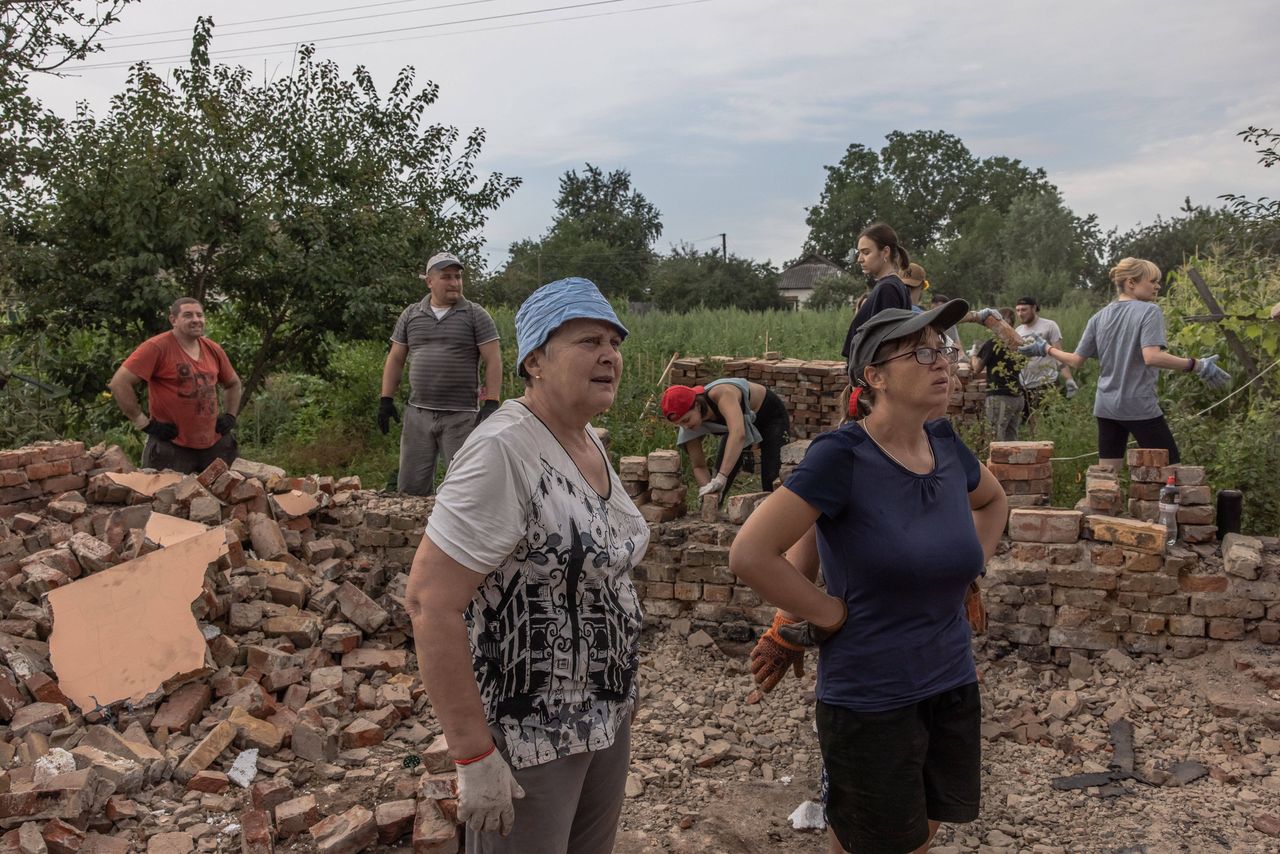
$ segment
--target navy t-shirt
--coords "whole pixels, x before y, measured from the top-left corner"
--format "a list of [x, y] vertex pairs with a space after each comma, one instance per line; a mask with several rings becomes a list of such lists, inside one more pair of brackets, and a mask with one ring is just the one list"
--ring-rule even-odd
[[943, 418], [925, 424], [936, 463], [932, 473], [915, 474], [889, 458], [855, 421], [817, 438], [785, 486], [821, 513], [817, 521], [817, 541], [827, 592], [843, 598], [849, 610], [846, 624], [820, 647], [816, 696], [823, 702], [866, 713], [902, 707], [976, 680], [969, 627], [963, 604], [968, 585], [983, 572], [984, 554], [971, 514], [968, 494], [980, 484], [980, 463]]
[[891, 274], [878, 280], [868, 297], [856, 313], [847, 332], [841, 355], [848, 360], [853, 338], [864, 323], [883, 309], [890, 308], [908, 309], [912, 307], [910, 294], [906, 286], [898, 276]]

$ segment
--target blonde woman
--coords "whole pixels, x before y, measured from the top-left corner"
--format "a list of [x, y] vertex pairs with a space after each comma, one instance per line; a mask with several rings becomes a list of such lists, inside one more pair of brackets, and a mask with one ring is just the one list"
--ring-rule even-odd
[[1157, 400], [1157, 369], [1194, 373], [1213, 389], [1228, 386], [1232, 377], [1216, 364], [1219, 357], [1215, 354], [1197, 359], [1168, 353], [1163, 312], [1155, 303], [1161, 287], [1161, 270], [1149, 260], [1126, 257], [1110, 270], [1110, 277], [1117, 291], [1116, 299], [1090, 318], [1075, 352], [1067, 352], [1038, 337], [1018, 350], [1025, 356], [1048, 356], [1073, 368], [1080, 368], [1089, 357], [1097, 358], [1100, 370], [1093, 412], [1098, 422], [1099, 463], [1118, 471], [1130, 435], [1136, 439], [1140, 447], [1168, 449], [1171, 463], [1180, 462], [1179, 449]]

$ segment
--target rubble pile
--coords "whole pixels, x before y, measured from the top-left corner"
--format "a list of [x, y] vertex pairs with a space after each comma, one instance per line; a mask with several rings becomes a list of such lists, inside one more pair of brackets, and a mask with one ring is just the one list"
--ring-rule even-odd
[[[1000, 655], [999, 645], [979, 639], [975, 644], [983, 695], [983, 805], [978, 821], [963, 826], [944, 825], [933, 850], [945, 854], [1141, 850], [1274, 851], [1280, 840], [1280, 660], [1262, 648], [1233, 647], [1192, 660], [1161, 660], [1117, 651], [1070, 653], [1065, 664], [1036, 664]], [[798, 679], [789, 673], [758, 706], [745, 702], [753, 685], [744, 655], [750, 644], [717, 643], [693, 621], [676, 618], [663, 633], [646, 634], [643, 652], [644, 697], [632, 731], [633, 764], [618, 854], [648, 852], [826, 852], [825, 836], [795, 832], [786, 819], [803, 801], [818, 798], [819, 756], [814, 726], [814, 680], [811, 672]], [[1111, 733], [1117, 721], [1132, 725], [1133, 774], [1113, 773], [1124, 764]], [[1090, 773], [1108, 780], [1072, 791], [1054, 787], [1057, 778]]]
[[[418, 678], [402, 601], [408, 565], [422, 530], [428, 502], [389, 500], [361, 492], [358, 478], [287, 477], [279, 469], [239, 460], [231, 469], [219, 460], [198, 476], [133, 472], [119, 450], [60, 443], [0, 454], [6, 483], [16, 481], [0, 520], [0, 851], [272, 851], [274, 845], [305, 839], [311, 851], [354, 852], [400, 843], [418, 852], [457, 852], [456, 777]], [[165, 586], [185, 576], [195, 580], [185, 598]], [[77, 477], [80, 490], [45, 494], [67, 477]], [[181, 650], [194, 636], [195, 662], [185, 663]]]

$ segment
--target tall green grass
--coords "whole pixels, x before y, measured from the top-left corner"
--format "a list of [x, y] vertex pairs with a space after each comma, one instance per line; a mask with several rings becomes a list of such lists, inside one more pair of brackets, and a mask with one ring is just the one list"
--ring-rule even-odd
[[[379, 434], [375, 420], [386, 342], [373, 341], [335, 345], [330, 378], [290, 374], [276, 375], [242, 415], [240, 432], [244, 452], [297, 471], [359, 475], [368, 487], [382, 487], [398, 465], [398, 426], [387, 437]], [[659, 416], [660, 376], [673, 354], [703, 356], [758, 356], [769, 350], [800, 359], [836, 359], [851, 315], [849, 311], [751, 313], [737, 310], [702, 310], [678, 314], [619, 312], [630, 334], [623, 346], [623, 378], [614, 407], [595, 422], [610, 431], [614, 458], [673, 446], [676, 431]], [[1163, 375], [1160, 394], [1187, 463], [1207, 465], [1214, 486], [1246, 489], [1245, 522], [1247, 529], [1272, 534], [1280, 520], [1280, 489], [1274, 482], [1280, 467], [1280, 413], [1273, 402], [1199, 418], [1189, 417], [1212, 400], [1194, 377]], [[1091, 362], [1076, 373], [1082, 391], [1070, 401], [1059, 395], [1049, 397], [1033, 437], [1055, 441], [1055, 457], [1082, 457], [1054, 462], [1054, 503], [1069, 508], [1083, 495], [1083, 473], [1096, 459], [1096, 422], [1092, 414], [1097, 362]], [[514, 310], [500, 309], [492, 312], [502, 338], [504, 365], [503, 399], [521, 394], [524, 385], [515, 374]], [[1073, 349], [1096, 305], [1083, 300], [1043, 309], [1042, 314], [1060, 324], [1066, 348]], [[990, 437], [981, 421], [964, 425], [961, 432], [974, 450], [984, 448]], [[960, 328], [966, 345], [980, 339], [987, 333], [972, 325]], [[401, 387], [401, 402], [407, 393], [407, 383]]]

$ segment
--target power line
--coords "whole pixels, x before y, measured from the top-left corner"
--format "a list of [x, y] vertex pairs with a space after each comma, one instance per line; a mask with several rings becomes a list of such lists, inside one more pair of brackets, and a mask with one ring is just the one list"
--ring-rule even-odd
[[[343, 18], [312, 22], [301, 26], [318, 26], [355, 21], [361, 21], [373, 18], [389, 17], [459, 7], [463, 7], [498, 2], [498, 0], [467, 0], [467, 2], [459, 2], [433, 7], [372, 14], [365, 14]], [[112, 48], [132, 48], [151, 45], [187, 42], [190, 38], [190, 29], [168, 31], [188, 34], [181, 38], [171, 38], [117, 45]], [[291, 29], [300, 25], [286, 24], [273, 27], [267, 27], [221, 34], [225, 36], [237, 36]], [[289, 15], [271, 19], [261, 19], [265, 21], [299, 17], [304, 15]], [[308, 16], [322, 13], [303, 13]], [[119, 38], [140, 38], [145, 36], [139, 36]], [[232, 23], [222, 26], [237, 26]]]
[[[331, 46], [331, 51], [374, 44], [383, 45], [397, 42], [439, 38], [569, 22], [594, 18], [637, 13], [705, 3], [712, 0], [680, 0], [680, 2], [672, 2], [637, 8], [585, 14], [545, 20], [459, 30], [454, 32], [412, 36], [401, 39], [385, 39]], [[152, 60], [138, 60], [97, 64], [95, 68], [115, 68], [132, 66], [138, 62], [149, 62], [161, 66], [181, 65], [190, 58], [184, 55]], [[249, 53], [244, 56], [272, 56], [287, 55], [295, 52], [297, 45], [292, 45], [287, 49], [255, 54]], [[222, 51], [212, 51], [212, 55], [223, 56], [247, 50], [230, 48]]]
[[[274, 43], [222, 50], [210, 50], [211, 55], [238, 54], [272, 48], [287, 48], [292, 50], [300, 43], [311, 44], [338, 41], [353, 38], [400, 33], [418, 30], [434, 29], [462, 24], [482, 22], [591, 7], [617, 4], [631, 0], [591, 0], [585, 2], [503, 14], [398, 28], [391, 30], [370, 31], [343, 35]], [[81, 65], [76, 70], [127, 67], [142, 62], [153, 63], [190, 59], [188, 54]], [[624, 11], [646, 11], [674, 6], [691, 5], [711, 0], [685, 0], [685, 2], [676, 2]], [[363, 43], [385, 44], [389, 41], [402, 41], [431, 36], [418, 36], [401, 39], [383, 40]], [[356, 44], [345, 44], [337, 47], [350, 47]], [[576, 20], [571, 17], [555, 20]]]

